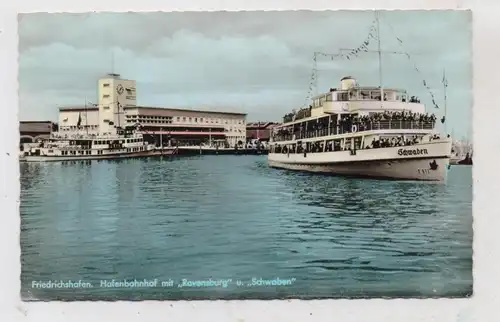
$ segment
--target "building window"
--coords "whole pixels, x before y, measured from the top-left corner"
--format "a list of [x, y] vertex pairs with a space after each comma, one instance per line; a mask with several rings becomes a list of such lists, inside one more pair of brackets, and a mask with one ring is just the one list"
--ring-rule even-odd
[[196, 118], [194, 118], [194, 122], [198, 122], [198, 119]]
[[192, 122], [192, 118], [190, 116], [189, 118], [189, 122]]
[[186, 117], [184, 117], [181, 119], [185, 122], [186, 121]]
[[110, 84], [109, 83], [105, 83], [104, 82], [103, 87], [109, 87]]
[[105, 94], [104, 93], [103, 98], [108, 98], [111, 96], [109, 94]]

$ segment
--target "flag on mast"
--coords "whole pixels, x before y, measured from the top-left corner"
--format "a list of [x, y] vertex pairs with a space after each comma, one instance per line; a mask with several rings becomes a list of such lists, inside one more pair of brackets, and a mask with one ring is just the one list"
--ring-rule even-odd
[[445, 87], [448, 87], [448, 82], [446, 76], [445, 71], [443, 71], [443, 77], [442, 82]]
[[[447, 101], [446, 89], [448, 86], [448, 82], [446, 77], [445, 70], [443, 70], [443, 77], [442, 81], [444, 88], [444, 104], [445, 108], [444, 113], [445, 115], [442, 117], [441, 122], [443, 124], [445, 123], [446, 119]], [[446, 129], [445, 130], [446, 132]]]
[[81, 113], [78, 114], [78, 119], [77, 123], [76, 127], [77, 125], [77, 128], [80, 128], [82, 119], [81, 118]]

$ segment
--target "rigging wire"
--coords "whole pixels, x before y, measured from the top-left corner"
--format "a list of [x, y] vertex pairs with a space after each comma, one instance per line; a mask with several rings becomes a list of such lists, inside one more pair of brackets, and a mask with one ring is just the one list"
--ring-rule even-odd
[[[342, 58], [350, 60], [354, 57], [358, 57], [360, 53], [367, 52], [372, 39], [378, 41], [376, 33], [378, 31], [376, 18], [374, 19], [370, 27], [368, 35], [363, 43], [356, 48], [351, 50], [346, 54], [344, 49], [340, 49], [338, 54], [334, 54], [319, 52], [315, 52], [313, 56], [313, 66], [311, 74], [309, 87], [307, 97], [306, 95], [304, 106], [307, 106], [309, 101], [313, 98], [313, 92], [317, 91], [318, 72], [317, 65], [318, 57], [325, 57], [333, 60], [337, 58]], [[402, 50], [402, 52], [390, 51], [384, 53], [402, 54], [406, 55], [409, 61], [413, 63], [413, 67], [421, 77], [423, 86], [425, 87], [431, 97], [432, 103], [435, 108], [439, 108], [435, 98], [435, 96], [428, 83], [423, 76], [423, 74], [416, 64], [409, 53], [405, 49], [403, 45], [403, 40], [397, 36], [393, 27], [386, 20], [382, 20], [390, 29]], [[447, 81], [445, 77], [443, 77], [443, 84], [447, 87]]]
[[337, 54], [333, 54], [321, 52], [314, 52], [313, 59], [313, 68], [311, 74], [309, 87], [304, 106], [307, 106], [312, 97], [316, 95], [317, 87], [318, 74], [317, 63], [318, 57], [325, 57], [329, 58], [333, 60], [337, 58], [343, 58], [349, 60], [353, 57], [358, 57], [360, 53], [364, 52], [368, 52], [368, 48], [370, 44], [372, 39], [377, 40], [375, 33], [376, 29], [376, 18], [371, 23], [368, 35], [362, 43], [362, 44], [354, 49], [349, 50], [349, 52], [345, 53], [346, 50], [340, 49]]
[[[423, 85], [427, 90], [431, 98], [433, 106], [436, 108], [440, 108], [436, 101], [435, 96], [428, 83], [425, 79], [423, 74], [415, 62], [412, 58], [410, 54], [406, 51], [403, 44], [404, 44], [403, 40], [398, 37], [394, 29], [390, 23], [384, 20], [384, 22], [389, 28], [398, 42], [398, 43], [401, 48], [403, 52], [407, 57], [409, 61], [413, 64], [414, 70], [421, 76]], [[447, 84], [447, 82], [445, 78], [443, 78], [443, 84]]]

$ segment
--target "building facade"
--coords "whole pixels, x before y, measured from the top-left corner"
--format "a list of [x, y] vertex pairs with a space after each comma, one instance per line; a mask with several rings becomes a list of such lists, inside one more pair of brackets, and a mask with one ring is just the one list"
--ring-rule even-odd
[[244, 144], [246, 140], [246, 113], [241, 113], [195, 110], [172, 108], [164, 108], [135, 106], [137, 107], [125, 107], [125, 122], [129, 127], [140, 123], [143, 133], [155, 138], [155, 141], [162, 141], [163, 137], [169, 137], [176, 141], [179, 145], [199, 145], [203, 143], [210, 144], [215, 141], [226, 141], [229, 146], [234, 146], [240, 144]]
[[278, 123], [270, 122], [252, 122], [247, 124], [246, 129], [246, 135], [248, 140], [257, 139], [261, 141], [269, 141], [269, 140], [271, 136], [272, 129], [277, 126], [281, 124]]
[[21, 121], [19, 123], [20, 139], [20, 143], [30, 143], [35, 141], [40, 138], [41, 139], [48, 138], [53, 131], [57, 131], [57, 126], [54, 122], [50, 121]]
[[58, 121], [59, 127], [59, 132], [64, 135], [65, 134], [99, 134], [99, 108], [94, 106], [88, 107], [82, 106], [78, 106], [74, 107], [63, 107], [59, 108], [59, 117]]

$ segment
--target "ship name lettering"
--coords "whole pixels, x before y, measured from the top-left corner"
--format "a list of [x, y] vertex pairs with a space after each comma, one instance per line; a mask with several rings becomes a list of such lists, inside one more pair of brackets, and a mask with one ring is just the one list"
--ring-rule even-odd
[[426, 155], [428, 154], [428, 150], [424, 148], [424, 149], [417, 148], [415, 149], [399, 149], [398, 151], [398, 155], [401, 156], [407, 156], [422, 155]]

